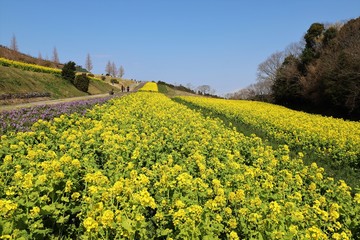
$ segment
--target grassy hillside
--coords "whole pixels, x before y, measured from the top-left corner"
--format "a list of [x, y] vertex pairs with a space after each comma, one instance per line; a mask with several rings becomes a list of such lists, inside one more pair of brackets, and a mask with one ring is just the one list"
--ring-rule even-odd
[[85, 93], [75, 88], [72, 84], [65, 80], [60, 77], [50, 74], [27, 71], [11, 67], [0, 66], [0, 94], [7, 94], [35, 92], [47, 92], [51, 94], [51, 98], [54, 99], [72, 97], [81, 96], [97, 94], [109, 92], [113, 87], [108, 84], [100, 81], [90, 80], [89, 93]]
[[191, 93], [175, 89], [170, 87], [163, 84], [158, 84], [158, 86], [159, 92], [163, 93], [167, 96], [171, 98], [179, 96], [198, 96], [195, 94]]

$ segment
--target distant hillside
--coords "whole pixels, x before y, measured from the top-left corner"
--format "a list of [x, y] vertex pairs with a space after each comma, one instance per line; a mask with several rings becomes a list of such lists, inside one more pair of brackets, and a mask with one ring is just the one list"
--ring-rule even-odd
[[[12, 95], [17, 94], [45, 93], [50, 94], [50, 99], [55, 99], [73, 97], [82, 96], [105, 93], [109, 92], [113, 87], [109, 84], [100, 80], [90, 80], [90, 84], [88, 94], [77, 89], [74, 85], [58, 76], [52, 74], [33, 72], [11, 67], [0, 66], [0, 96], [12, 94]], [[16, 103], [23, 102], [28, 102], [36, 99], [17, 99]], [[1, 100], [0, 104], [8, 104], [13, 102], [13, 99], [9, 100]]]
[[50, 67], [55, 68], [60, 68], [60, 69], [64, 66], [61, 63], [57, 64], [53, 62], [48, 60], [40, 59], [34, 57], [23, 53], [12, 50], [2, 45], [0, 45], [0, 57], [1, 57], [12, 60], [19, 61], [32, 64], [36, 64], [42, 66]]
[[[5, 63], [9, 59], [15, 61], [8, 64], [0, 64], [0, 104], [8, 104], [34, 101], [48, 99], [55, 99], [82, 96], [101, 94], [110, 92], [112, 90], [116, 92], [121, 91], [121, 86], [127, 87], [131, 85], [132, 89], [135, 82], [131, 80], [110, 77], [102, 76], [90, 77], [90, 82], [87, 94], [79, 90], [70, 82], [60, 77], [56, 69], [61, 69], [64, 64], [57, 64], [53, 62], [36, 58], [10, 49], [0, 45], [0, 58], [3, 58]], [[76, 66], [78, 73], [86, 71], [78, 66]], [[50, 71], [42, 71], [42, 69], [48, 69], [37, 66], [49, 67]], [[25, 64], [34, 64], [29, 66]], [[56, 74], [54, 74], [54, 68]]]

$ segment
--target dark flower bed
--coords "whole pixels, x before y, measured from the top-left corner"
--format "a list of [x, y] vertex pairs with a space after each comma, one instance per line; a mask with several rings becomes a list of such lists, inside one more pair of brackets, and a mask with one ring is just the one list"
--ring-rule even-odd
[[0, 135], [3, 135], [10, 131], [16, 131], [14, 132], [24, 131], [28, 131], [32, 125], [40, 119], [46, 120], [50, 120], [63, 114], [69, 114], [76, 113], [84, 115], [88, 109], [92, 108], [95, 104], [103, 104], [108, 100], [112, 98], [112, 96], [107, 97], [87, 100], [83, 100], [65, 103], [62, 103], [50, 105], [41, 105], [32, 107], [0, 112]]
[[50, 93], [44, 92], [32, 92], [28, 93], [18, 93], [10, 94], [12, 93], [6, 94], [0, 94], [0, 100], [13, 99], [19, 98], [22, 99], [34, 98], [41, 97], [50, 97], [51, 95]]

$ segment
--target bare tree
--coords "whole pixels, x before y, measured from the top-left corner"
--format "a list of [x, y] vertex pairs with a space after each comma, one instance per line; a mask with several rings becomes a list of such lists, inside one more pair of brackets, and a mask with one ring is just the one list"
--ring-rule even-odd
[[246, 100], [248, 99], [252, 99], [254, 98], [256, 94], [251, 84], [250, 86], [244, 89], [242, 89], [236, 93], [236, 99], [242, 99]]
[[89, 71], [90, 73], [93, 68], [92, 61], [89, 53], [88, 52], [86, 59], [86, 61], [85, 66], [88, 71]]
[[18, 46], [15, 34], [13, 34], [13, 37], [12, 37], [10, 45], [10, 49], [15, 50], [13, 51], [18, 51]]
[[111, 75], [115, 77], [117, 74], [117, 68], [114, 62], [112, 62], [111, 67]]
[[39, 52], [38, 57], [39, 60], [42, 60], [42, 56], [41, 52]]
[[118, 73], [119, 77], [122, 78], [123, 77], [125, 72], [123, 67], [122, 64], [119, 68]]
[[111, 75], [112, 71], [112, 65], [110, 61], [108, 61], [105, 69], [106, 74], [107, 74]]
[[199, 91], [204, 94], [209, 94], [211, 90], [211, 87], [208, 85], [202, 85], [197, 88], [198, 90]]
[[255, 96], [256, 95], [253, 89], [252, 88], [253, 85], [251, 85], [247, 87], [239, 90], [239, 91], [232, 93], [226, 95], [225, 97], [231, 99], [243, 99], [241, 100], [253, 99]]
[[55, 63], [59, 63], [59, 59], [58, 54], [56, 47], [55, 46], [53, 50], [53, 54], [52, 61]]
[[305, 41], [303, 38], [301, 41], [292, 43], [287, 46], [285, 50], [285, 57], [291, 55], [297, 58], [299, 58], [303, 51], [305, 45]]
[[261, 87], [263, 94], [270, 94], [271, 92], [271, 87], [275, 81], [277, 72], [280, 68], [281, 67], [284, 60], [285, 56], [284, 52], [276, 52], [271, 55], [263, 62], [258, 65], [257, 72], [257, 83], [261, 83]]
[[194, 87], [191, 83], [187, 83], [186, 86], [188, 89], [193, 90], [194, 88]]

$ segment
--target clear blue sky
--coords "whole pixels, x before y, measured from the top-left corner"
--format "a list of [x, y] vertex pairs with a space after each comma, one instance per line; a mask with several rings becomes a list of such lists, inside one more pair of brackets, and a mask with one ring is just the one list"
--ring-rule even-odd
[[190, 83], [194, 86], [209, 84], [219, 94], [233, 92], [255, 82], [257, 66], [274, 52], [284, 50], [288, 44], [299, 41], [312, 23], [316, 22], [329, 23], [360, 17], [360, 0], [354, 0], [251, 0], [246, 1], [238, 0], [106, 0], [99, 1], [83, 0], [0, 0], [0, 44], [9, 46], [13, 34], [15, 34], [20, 51], [37, 57], [40, 51], [42, 56], [51, 58], [55, 46], [61, 62], [74, 61], [79, 65], [84, 66], [87, 53], [91, 56], [94, 66], [93, 73], [104, 73], [107, 60], [113, 62], [118, 66], [122, 65], [125, 70], [125, 77], [141, 80], [158, 80], [185, 85]]

